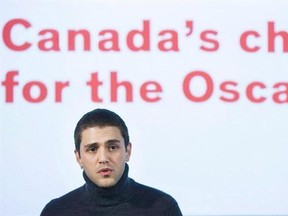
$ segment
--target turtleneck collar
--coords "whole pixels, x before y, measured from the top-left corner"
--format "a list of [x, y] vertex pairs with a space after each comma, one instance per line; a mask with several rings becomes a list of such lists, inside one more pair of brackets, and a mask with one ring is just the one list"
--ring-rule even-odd
[[131, 190], [131, 180], [128, 176], [129, 168], [128, 164], [125, 164], [125, 168], [123, 174], [117, 184], [111, 187], [107, 188], [102, 188], [98, 186], [89, 179], [84, 170], [83, 175], [84, 179], [86, 182], [86, 193], [89, 200], [93, 201], [96, 205], [105, 206], [116, 205], [123, 202], [128, 200], [131, 196], [132, 195]]

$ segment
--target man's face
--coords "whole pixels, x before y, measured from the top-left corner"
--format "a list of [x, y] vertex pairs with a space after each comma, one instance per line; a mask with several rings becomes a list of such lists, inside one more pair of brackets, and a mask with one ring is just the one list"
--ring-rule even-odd
[[76, 150], [75, 152], [76, 158], [79, 164], [85, 171], [88, 177], [97, 185], [105, 188], [113, 186], [118, 182], [122, 175], [124, 171], [125, 167], [125, 162], [129, 160], [131, 152], [131, 146], [130, 142], [125, 150], [124, 140], [119, 129], [113, 126], [109, 126], [107, 127], [93, 127], [83, 130], [82, 135], [82, 140], [80, 144], [80, 155]]

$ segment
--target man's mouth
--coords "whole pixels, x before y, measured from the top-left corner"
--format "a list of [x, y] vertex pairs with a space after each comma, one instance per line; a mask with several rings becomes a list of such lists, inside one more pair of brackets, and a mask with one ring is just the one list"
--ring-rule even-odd
[[112, 172], [113, 170], [109, 168], [103, 168], [99, 170], [98, 173], [103, 176], [109, 176]]

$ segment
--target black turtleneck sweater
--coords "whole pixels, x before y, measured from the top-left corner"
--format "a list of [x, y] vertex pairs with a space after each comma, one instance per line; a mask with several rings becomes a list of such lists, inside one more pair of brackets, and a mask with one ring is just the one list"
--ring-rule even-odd
[[136, 182], [132, 179], [128, 177], [128, 165], [126, 165], [125, 170], [119, 181], [115, 186], [108, 188], [100, 188], [90, 180], [83, 171], [83, 175], [86, 182], [83, 186], [59, 198], [53, 200], [48, 203], [42, 211], [41, 216], [182, 216], [182, 214], [175, 199], [169, 195], [159, 190], [142, 185]]

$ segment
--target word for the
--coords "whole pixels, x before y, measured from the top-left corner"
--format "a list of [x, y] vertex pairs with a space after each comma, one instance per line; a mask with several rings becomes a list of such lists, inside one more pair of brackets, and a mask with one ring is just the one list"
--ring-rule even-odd
[[[183, 80], [182, 87], [183, 94], [187, 100], [196, 103], [201, 103], [206, 102], [212, 98], [216, 94], [219, 100], [226, 103], [237, 102], [242, 97], [246, 98], [249, 102], [256, 103], [262, 103], [268, 100], [272, 101], [277, 104], [288, 104], [288, 82], [279, 82], [269, 85], [259, 81], [249, 82], [243, 90], [238, 88], [239, 83], [232, 80], [227, 80], [220, 83], [215, 83], [211, 75], [203, 71], [192, 71], [185, 76]], [[19, 71], [10, 71], [6, 73], [5, 79], [1, 83], [2, 89], [4, 89], [5, 101], [7, 103], [15, 103], [14, 95], [19, 94], [19, 86], [22, 93], [23, 99], [29, 103], [39, 103], [44, 102], [47, 98], [48, 92], [52, 92], [54, 95], [53, 102], [58, 103], [63, 102], [63, 91], [71, 86], [69, 81], [56, 81], [54, 84], [52, 89], [47, 87], [46, 83], [39, 81], [30, 81], [26, 83], [20, 83], [19, 79]], [[95, 103], [110, 102], [118, 102], [122, 101], [130, 103], [135, 101], [135, 86], [131, 81], [125, 80], [119, 80], [117, 71], [112, 71], [110, 74], [109, 80], [103, 80], [99, 78], [99, 73], [97, 72], [91, 73], [89, 80], [85, 83], [87, 88], [89, 88], [91, 101]], [[144, 82], [137, 87], [140, 98], [143, 102], [152, 103], [161, 101], [164, 91], [162, 85], [158, 82], [153, 80]], [[101, 95], [103, 89], [107, 90], [109, 97]], [[199, 86], [200, 82], [202, 91], [199, 93], [195, 87]], [[18, 86], [18, 92], [16, 89]], [[121, 92], [121, 98], [119, 96]]]
[[[70, 87], [70, 81], [57, 81], [52, 85], [54, 86], [52, 89], [47, 87], [46, 83], [39, 81], [29, 81], [29, 82], [22, 84], [20, 88], [22, 88], [22, 95], [24, 100], [30, 103], [39, 103], [44, 102], [47, 98], [48, 92], [52, 92], [54, 95], [53, 101], [56, 103], [60, 103], [63, 102], [63, 96], [64, 90]], [[111, 72], [110, 77], [110, 97], [109, 102], [119, 102], [118, 93], [122, 88], [126, 91], [125, 98], [125, 102], [133, 102], [133, 93], [134, 89], [132, 83], [128, 81], [119, 81], [117, 72]], [[158, 82], [154, 81], [147, 81], [140, 86], [139, 93], [143, 101], [148, 102], [157, 102], [162, 98], [158, 95], [162, 93], [162, 86]], [[19, 71], [10, 71], [6, 73], [5, 80], [0, 83], [5, 88], [5, 103], [15, 103], [15, 94], [16, 89], [20, 84], [17, 78], [19, 75]], [[98, 78], [98, 72], [91, 74], [90, 80], [85, 83], [91, 91], [91, 101], [100, 103], [104, 101], [104, 98], [100, 96], [101, 87], [103, 87], [104, 81]]]

